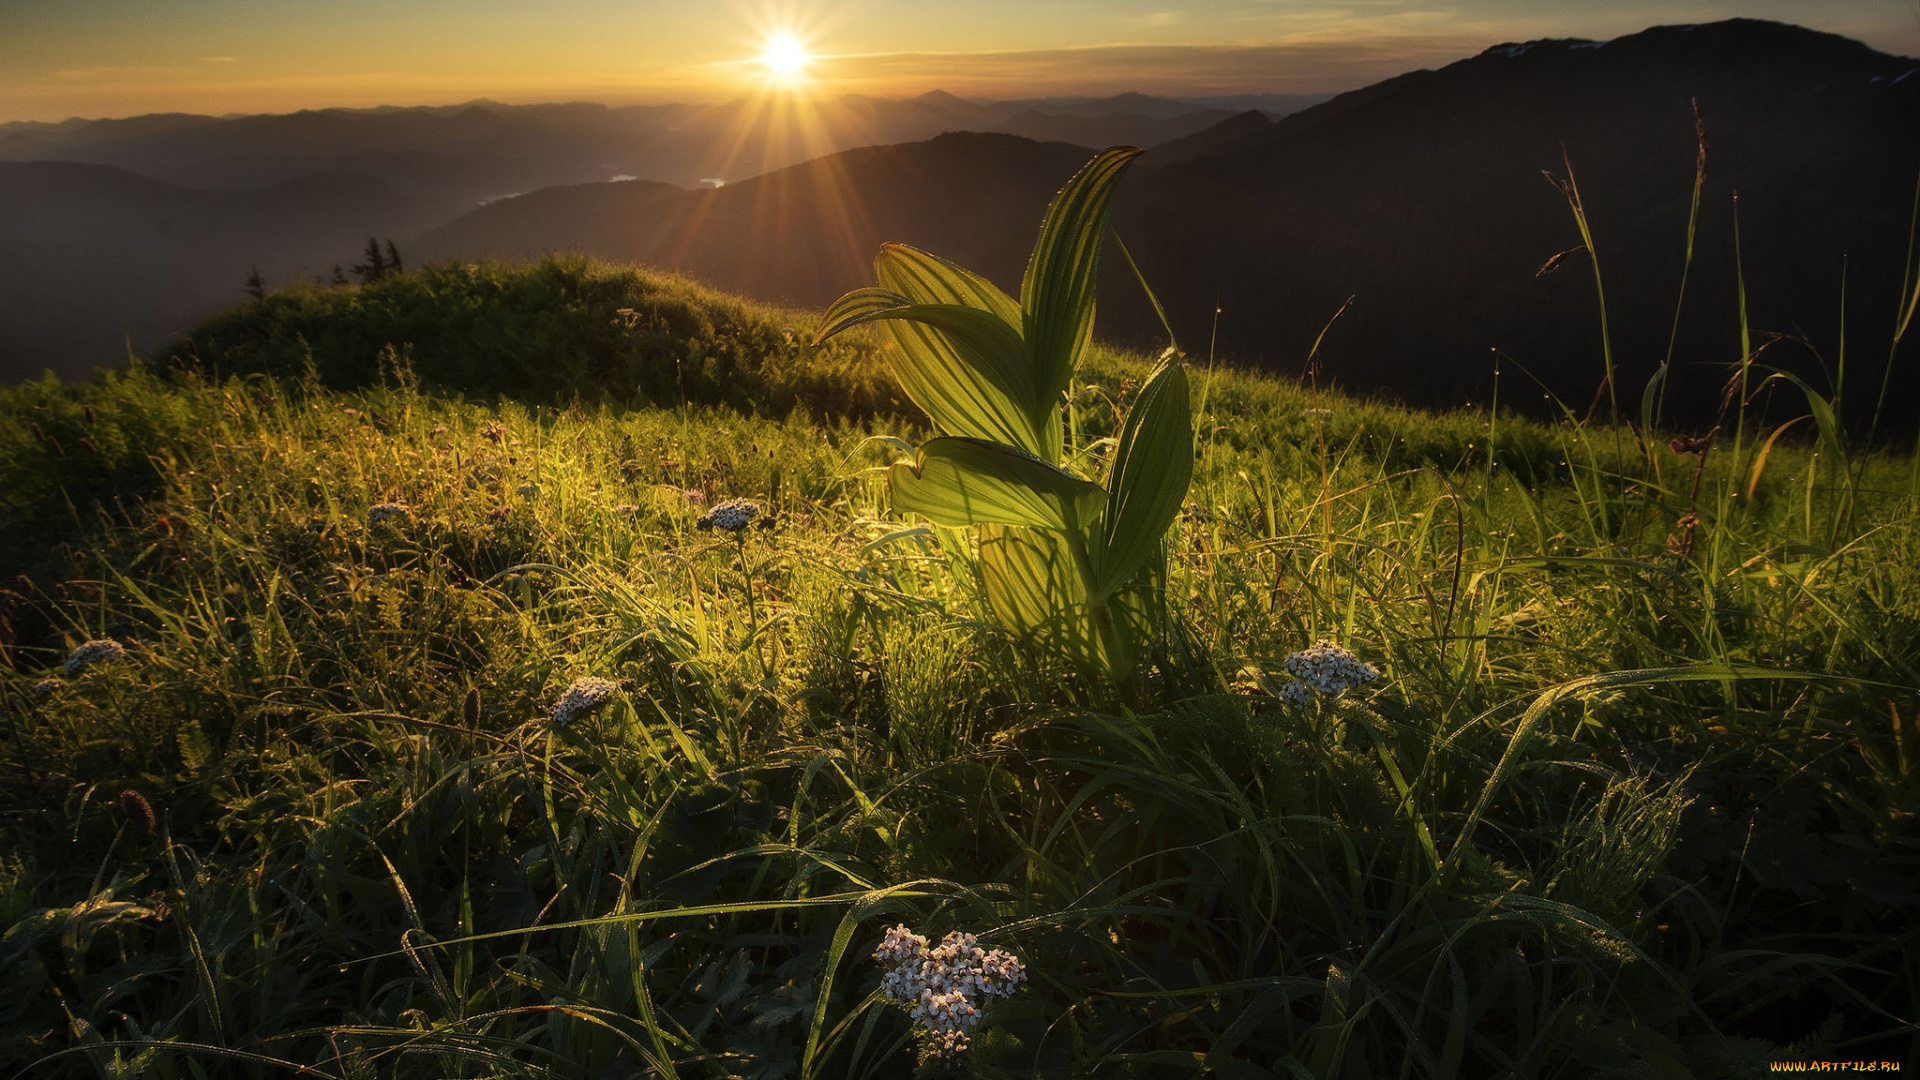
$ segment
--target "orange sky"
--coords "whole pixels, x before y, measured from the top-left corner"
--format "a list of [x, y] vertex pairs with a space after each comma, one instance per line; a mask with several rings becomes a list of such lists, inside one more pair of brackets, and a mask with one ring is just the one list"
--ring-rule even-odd
[[1404, 0], [1203, 0], [979, 0], [942, 4], [876, 0], [709, 0], [705, 3], [582, 0], [0, 0], [0, 121], [134, 115], [153, 111], [280, 112], [312, 107], [451, 103], [482, 97], [514, 102], [586, 99], [614, 103], [722, 98], [750, 89], [765, 71], [751, 60], [774, 32], [791, 31], [819, 58], [809, 70], [816, 91], [906, 95], [937, 88], [972, 96], [1019, 97], [1136, 90], [1174, 94], [1341, 91], [1416, 67], [1445, 63], [1498, 42], [1546, 36], [1610, 37], [1660, 23], [1697, 22], [1742, 15], [1791, 21], [1858, 37], [1885, 51], [1920, 55], [1920, 7], [1895, 0], [1733, 0], [1721, 4], [1632, 0], [1461, 0], [1445, 5]]

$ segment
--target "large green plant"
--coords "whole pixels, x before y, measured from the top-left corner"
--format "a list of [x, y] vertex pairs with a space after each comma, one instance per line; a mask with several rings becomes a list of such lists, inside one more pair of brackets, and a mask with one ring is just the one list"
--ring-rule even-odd
[[1061, 410], [1075, 371], [1091, 340], [1098, 265], [1114, 187], [1138, 149], [1106, 149], [1081, 169], [1051, 202], [1030, 259], [1017, 302], [984, 278], [941, 258], [901, 244], [885, 244], [874, 262], [879, 286], [851, 291], [828, 308], [815, 344], [856, 325], [885, 321], [897, 347], [885, 351], [892, 373], [940, 433], [888, 472], [894, 508], [946, 526], [980, 528], [980, 564], [986, 596], [998, 620], [1023, 638], [1127, 686], [1164, 613], [1165, 534], [1181, 508], [1191, 479], [1193, 450], [1188, 381], [1181, 365], [1170, 358], [1149, 379], [1125, 417], [1104, 486], [1074, 471], [1066, 461]]

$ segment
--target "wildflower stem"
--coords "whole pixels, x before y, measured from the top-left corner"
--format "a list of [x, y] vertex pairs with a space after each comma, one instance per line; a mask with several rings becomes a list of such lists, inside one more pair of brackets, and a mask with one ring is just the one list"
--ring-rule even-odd
[[761, 674], [765, 676], [770, 670], [759, 635], [760, 623], [755, 592], [753, 573], [746, 553], [745, 532], [744, 529], [733, 532], [737, 553], [737, 558], [743, 579], [749, 615], [748, 636], [754, 647], [754, 655], [759, 662]]

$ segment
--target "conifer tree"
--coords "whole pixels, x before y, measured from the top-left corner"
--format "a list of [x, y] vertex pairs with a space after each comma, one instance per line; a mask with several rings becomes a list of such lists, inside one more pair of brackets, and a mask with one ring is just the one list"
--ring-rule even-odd
[[349, 284], [349, 280], [339, 264], [337, 263], [333, 265], [331, 284], [337, 286], [343, 286]]
[[265, 295], [264, 282], [255, 264], [251, 269], [250, 273], [243, 286], [246, 293], [256, 302], [263, 302]]
[[386, 265], [386, 272], [395, 275], [403, 273], [402, 260], [392, 240], [388, 238], [385, 243]]
[[355, 265], [351, 268], [354, 274], [358, 276], [363, 284], [371, 284], [386, 276], [388, 269], [387, 261], [375, 237], [369, 236], [363, 257], [365, 261]]

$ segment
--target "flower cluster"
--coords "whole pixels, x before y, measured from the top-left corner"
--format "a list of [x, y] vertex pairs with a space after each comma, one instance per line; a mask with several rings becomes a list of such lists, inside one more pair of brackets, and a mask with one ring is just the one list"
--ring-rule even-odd
[[1310, 648], [1292, 653], [1284, 659], [1284, 667], [1297, 681], [1290, 683], [1280, 691], [1281, 700], [1291, 704], [1305, 704], [1316, 692], [1332, 696], [1337, 695], [1350, 688], [1373, 681], [1379, 677], [1379, 670], [1372, 665], [1361, 661], [1351, 652], [1327, 640], [1322, 640]]
[[618, 684], [610, 680], [597, 677], [584, 677], [574, 681], [561, 699], [553, 708], [551, 718], [554, 724], [565, 726], [592, 713], [611, 699], [618, 689]]
[[972, 1029], [979, 1023], [982, 1007], [989, 998], [1008, 998], [1027, 977], [1019, 958], [999, 949], [983, 950], [974, 935], [957, 931], [947, 934], [938, 945], [928, 949], [927, 939], [900, 924], [889, 930], [873, 956], [892, 968], [882, 976], [881, 987], [884, 994], [906, 1009], [934, 1059], [951, 1060], [970, 1049]]
[[696, 527], [702, 530], [718, 529], [728, 533], [737, 533], [746, 528], [761, 511], [757, 504], [748, 499], [731, 499], [715, 505], [704, 515], [696, 521]]
[[[73, 650], [65, 663], [65, 670], [68, 675], [74, 675], [93, 664], [118, 660], [125, 656], [125, 648], [114, 639], [96, 639], [84, 642]], [[48, 689], [50, 693], [58, 687]]]
[[368, 525], [375, 525], [392, 520], [405, 521], [410, 517], [410, 508], [404, 504], [395, 502], [387, 502], [369, 506], [367, 514]]
[[48, 676], [38, 681], [34, 686], [32, 691], [35, 701], [44, 701], [50, 698], [64, 686], [64, 682], [56, 676]]

